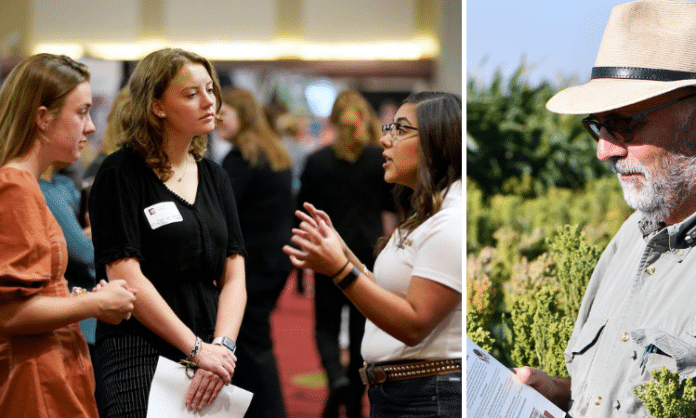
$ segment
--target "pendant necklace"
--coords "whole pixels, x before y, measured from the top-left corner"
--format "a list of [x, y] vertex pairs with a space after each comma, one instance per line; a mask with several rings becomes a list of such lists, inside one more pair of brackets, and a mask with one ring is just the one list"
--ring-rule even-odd
[[188, 162], [188, 156], [186, 156], [185, 165], [183, 174], [179, 177], [177, 181], [180, 182], [181, 182], [186, 173]]

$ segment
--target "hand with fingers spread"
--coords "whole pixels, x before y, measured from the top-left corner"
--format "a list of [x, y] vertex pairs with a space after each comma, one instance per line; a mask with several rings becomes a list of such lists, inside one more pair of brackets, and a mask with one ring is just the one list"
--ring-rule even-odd
[[237, 358], [230, 350], [222, 346], [203, 343], [200, 350], [192, 361], [197, 364], [199, 371], [202, 369], [213, 373], [219, 377], [225, 385], [229, 384], [235, 369]]
[[213, 404], [225, 383], [223, 379], [218, 375], [205, 369], [199, 368], [196, 372], [190, 384], [185, 397], [185, 402], [186, 408], [190, 411], [200, 411], [205, 407]]
[[335, 232], [341, 244], [341, 248], [343, 249], [344, 253], [348, 253], [349, 249], [347, 245], [340, 235], [336, 231], [329, 216], [325, 211], [317, 209], [314, 205], [308, 202], [304, 202], [303, 206], [307, 211], [316, 224], [322, 219], [328, 228]]
[[314, 218], [303, 212], [297, 210], [296, 214], [301, 221], [300, 228], [294, 228], [291, 240], [299, 249], [287, 245], [283, 247], [283, 251], [288, 254], [293, 265], [298, 268], [309, 268], [321, 274], [332, 276], [346, 264], [346, 256], [343, 249], [343, 241], [335, 230], [325, 221], [323, 217], [318, 215]]

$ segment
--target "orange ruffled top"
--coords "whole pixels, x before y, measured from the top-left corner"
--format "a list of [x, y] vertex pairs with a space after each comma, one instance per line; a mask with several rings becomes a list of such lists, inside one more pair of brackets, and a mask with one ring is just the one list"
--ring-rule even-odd
[[[64, 417], [99, 417], [94, 396], [95, 382], [87, 344], [76, 323], [45, 334], [26, 336], [0, 336], [0, 417], [15, 417], [26, 416], [43, 418]], [[67, 249], [65, 239], [59, 225], [48, 208], [37, 181], [29, 172], [13, 168], [0, 168], [0, 304], [25, 300], [37, 295], [71, 297], [64, 276], [67, 265]]]

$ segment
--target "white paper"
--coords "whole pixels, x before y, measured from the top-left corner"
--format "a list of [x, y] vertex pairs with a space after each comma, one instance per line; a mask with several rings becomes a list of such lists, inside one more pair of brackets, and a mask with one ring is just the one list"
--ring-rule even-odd
[[467, 418], [564, 418], [567, 414], [530, 386], [520, 382], [514, 373], [491, 355], [467, 338], [467, 371], [466, 375], [467, 389], [466, 399], [467, 405]]
[[191, 380], [186, 374], [184, 366], [160, 356], [149, 395], [147, 418], [187, 418], [191, 417], [230, 418], [243, 418], [250, 404], [253, 394], [250, 392], [233, 385], [227, 385], [223, 387], [213, 404], [198, 412], [188, 411], [185, 405], [185, 396]]

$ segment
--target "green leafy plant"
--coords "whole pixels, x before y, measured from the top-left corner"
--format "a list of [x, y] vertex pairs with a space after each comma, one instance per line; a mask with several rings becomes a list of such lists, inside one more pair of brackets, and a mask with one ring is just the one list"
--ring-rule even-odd
[[595, 142], [585, 133], [578, 116], [553, 114], [545, 108], [545, 103], [559, 90], [545, 82], [533, 87], [524, 79], [527, 69], [523, 61], [509, 80], [504, 80], [500, 72], [495, 75], [490, 85], [481, 87], [471, 78], [467, 85], [467, 165], [470, 175], [479, 185], [486, 196], [501, 193], [512, 193], [528, 197], [541, 193], [551, 187], [579, 188], [588, 180], [600, 177], [608, 173], [608, 169], [595, 158]]
[[672, 372], [665, 367], [653, 372], [652, 380], [638, 387], [634, 388], [634, 392], [638, 398], [646, 407], [651, 416], [655, 418], [680, 418], [693, 417], [696, 412], [696, 388], [692, 379], [681, 380], [677, 372]]

